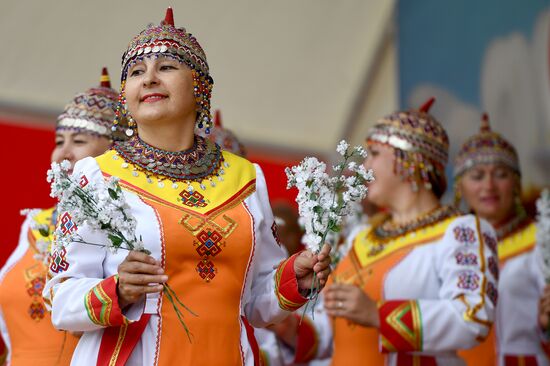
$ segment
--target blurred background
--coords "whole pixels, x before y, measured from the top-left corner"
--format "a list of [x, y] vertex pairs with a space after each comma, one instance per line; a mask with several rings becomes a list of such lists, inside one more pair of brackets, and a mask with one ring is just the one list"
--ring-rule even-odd
[[454, 1], [422, 0], [280, 0], [274, 1], [240, 0], [163, 1], [121, 0], [69, 1], [3, 0], [0, 4], [0, 150], [4, 167], [0, 181], [4, 230], [0, 243], [0, 263], [14, 249], [23, 218], [19, 214], [20, 208], [53, 206], [45, 178], [54, 144], [55, 119], [75, 94], [97, 84], [101, 66], [109, 67], [113, 87], [118, 88], [121, 56], [131, 38], [151, 22], [159, 23], [167, 6], [173, 6], [176, 26], [183, 26], [195, 35], [206, 51], [214, 83], [212, 107], [222, 111], [224, 124], [240, 138], [247, 149], [249, 159], [260, 164], [265, 172], [272, 201], [293, 200], [296, 191], [287, 191], [284, 167], [296, 164], [307, 154], [331, 161], [337, 142], [345, 138], [353, 144], [362, 143], [369, 127], [380, 117], [399, 108], [417, 107], [431, 95], [438, 99], [431, 112], [447, 127], [451, 140], [451, 159], [464, 139], [477, 132], [481, 113], [487, 110], [493, 127], [511, 141], [519, 150], [526, 193], [535, 192], [550, 181], [550, 6], [550, 0], [468, 0]]

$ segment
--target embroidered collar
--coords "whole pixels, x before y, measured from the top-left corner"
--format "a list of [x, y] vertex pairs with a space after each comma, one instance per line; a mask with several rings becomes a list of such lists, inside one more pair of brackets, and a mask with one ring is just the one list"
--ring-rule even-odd
[[503, 240], [530, 224], [532, 220], [523, 209], [518, 214], [508, 220], [502, 225], [495, 227], [495, 230], [499, 244]]
[[178, 152], [171, 152], [155, 148], [142, 140], [137, 135], [126, 141], [114, 143], [113, 148], [125, 161], [134, 165], [135, 169], [144, 173], [148, 178], [152, 176], [160, 180], [167, 179], [173, 182], [200, 182], [205, 179], [210, 179], [214, 176], [224, 174], [222, 164], [224, 160], [220, 147], [216, 144], [200, 136], [195, 136], [193, 145], [190, 149]]
[[380, 244], [384, 244], [406, 234], [428, 227], [451, 217], [460, 215], [459, 210], [452, 206], [438, 206], [437, 208], [419, 217], [411, 222], [403, 224], [396, 224], [392, 222], [389, 216], [388, 216], [370, 230], [368, 234], [368, 240]]

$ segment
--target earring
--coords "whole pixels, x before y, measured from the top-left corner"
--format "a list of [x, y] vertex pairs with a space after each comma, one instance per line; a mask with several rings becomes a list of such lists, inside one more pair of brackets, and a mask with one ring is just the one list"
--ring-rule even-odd
[[462, 198], [461, 192], [459, 186], [459, 181], [457, 178], [454, 183], [454, 205], [456, 208], [460, 208], [460, 206]]
[[135, 121], [127, 109], [126, 101], [124, 91], [125, 82], [122, 82], [117, 104], [115, 112], [115, 117], [113, 121], [112, 131], [123, 128], [124, 124], [126, 124], [125, 134], [129, 137], [133, 136], [136, 128], [136, 123]]
[[212, 117], [210, 113], [210, 100], [213, 80], [207, 75], [192, 69], [193, 85], [197, 116], [197, 126], [201, 129], [205, 127], [205, 133], [209, 135], [212, 124]]

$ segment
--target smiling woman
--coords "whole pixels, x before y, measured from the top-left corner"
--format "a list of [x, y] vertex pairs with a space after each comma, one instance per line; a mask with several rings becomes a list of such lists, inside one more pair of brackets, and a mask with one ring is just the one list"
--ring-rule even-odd
[[[36, 210], [29, 214], [22, 227], [18, 245], [0, 272], [0, 326], [1, 336], [7, 347], [7, 364], [17, 366], [35, 365], [54, 366], [69, 365], [78, 338], [69, 332], [60, 332], [54, 328], [41, 295], [48, 269], [49, 247], [51, 243], [51, 234], [57, 219], [56, 207], [44, 210]], [[105, 152], [111, 144], [113, 139], [123, 136], [118, 129], [112, 130], [110, 126], [117, 97], [116, 91], [111, 88], [107, 70], [103, 69], [100, 86], [92, 88], [75, 96], [58, 118], [56, 126], [55, 146], [50, 161], [59, 163], [63, 160], [69, 160], [71, 167], [79, 160], [89, 156], [97, 156]]]
[[498, 239], [498, 252], [500, 275], [498, 287], [499, 299], [496, 315], [496, 326], [488, 340], [478, 347], [464, 354], [469, 365], [493, 365], [524, 364], [548, 365], [550, 362], [542, 346], [542, 333], [539, 329], [537, 316], [539, 298], [543, 295], [544, 277], [538, 265], [535, 244], [536, 233], [534, 221], [527, 216], [520, 199], [521, 189], [521, 173], [517, 152], [513, 145], [496, 132], [491, 130], [488, 117], [485, 113], [482, 119], [479, 133], [471, 137], [462, 145], [455, 163], [455, 190], [457, 203], [463, 198], [471, 211], [486, 219], [495, 227]]
[[[128, 109], [132, 111], [132, 117], [139, 122], [137, 127], [139, 136], [159, 148], [170, 151], [179, 151], [189, 149], [192, 145], [195, 122], [197, 117], [195, 96], [193, 92], [194, 81], [196, 77], [194, 72], [187, 66], [170, 57], [160, 56], [156, 58], [146, 58], [133, 64], [129, 70], [125, 89]], [[158, 131], [166, 131], [161, 136]], [[158, 125], [163, 125], [161, 130]]]
[[[99, 157], [86, 159], [76, 165], [74, 175], [82, 181], [102, 186], [106, 177], [117, 176], [130, 210], [137, 222], [136, 234], [141, 237], [148, 253], [122, 250], [112, 254], [101, 247], [72, 242], [60, 253], [66, 266], [51, 272], [44, 294], [52, 306], [52, 322], [60, 329], [84, 332], [73, 358], [73, 364], [192, 365], [206, 364], [257, 365], [260, 360], [251, 325], [262, 327], [282, 319], [305, 303], [315, 274], [323, 287], [330, 271], [327, 245], [320, 253], [303, 252], [285, 260], [276, 236], [276, 227], [269, 204], [265, 179], [260, 168], [243, 158], [223, 150], [213, 142], [194, 134], [195, 128], [204, 128], [207, 134], [211, 125], [210, 96], [213, 83], [203, 49], [190, 33], [174, 26], [172, 11], [168, 9], [165, 19], [159, 26], [149, 26], [132, 40], [123, 56], [120, 97], [113, 128], [128, 122], [129, 141], [116, 142], [111, 150]], [[192, 334], [192, 342], [187, 342], [176, 312], [164, 296], [162, 285], [168, 281], [178, 297], [198, 315], [184, 319]], [[105, 233], [83, 226], [75, 230], [84, 242], [103, 243], [108, 240]]]

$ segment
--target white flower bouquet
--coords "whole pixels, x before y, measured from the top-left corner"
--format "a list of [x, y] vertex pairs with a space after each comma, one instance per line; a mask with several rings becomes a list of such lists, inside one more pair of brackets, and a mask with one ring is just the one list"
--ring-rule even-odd
[[[59, 164], [53, 162], [46, 178], [51, 185], [51, 196], [58, 199], [57, 212], [62, 213], [68, 213], [77, 228], [85, 224], [93, 231], [100, 231], [106, 234], [109, 240], [107, 244], [92, 243], [84, 241], [77, 231], [68, 231], [58, 224], [53, 235], [55, 245], [59, 247], [67, 246], [71, 242], [100, 246], [114, 252], [120, 249], [129, 250], [134, 250], [150, 254], [150, 252], [145, 248], [141, 237], [136, 237], [136, 230], [137, 222], [131, 211], [120, 186], [118, 177], [113, 176], [106, 180], [104, 187], [97, 187], [84, 176], [78, 181], [73, 177], [69, 175], [70, 163], [66, 160]], [[171, 303], [191, 342], [191, 334], [183, 319], [183, 314], [179, 306], [196, 316], [188, 307], [183, 304], [168, 284], [164, 283], [164, 288], [163, 292]]]
[[[304, 227], [305, 233], [302, 240], [306, 247], [315, 253], [319, 252], [323, 244], [328, 243], [335, 247], [337, 243], [333, 240], [326, 240], [332, 235], [340, 231], [343, 218], [348, 215], [354, 213], [354, 202], [359, 202], [365, 198], [367, 194], [366, 184], [374, 180], [372, 170], [366, 170], [364, 166], [351, 160], [357, 157], [366, 158], [367, 153], [363, 147], [359, 146], [353, 148], [343, 139], [338, 145], [336, 150], [342, 158], [332, 168], [335, 174], [331, 177], [326, 171], [326, 164], [313, 157], [306, 157], [299, 165], [285, 170], [288, 180], [287, 190], [295, 186], [298, 190], [296, 201], [299, 207], [300, 224]], [[318, 294], [318, 285], [313, 283], [310, 298], [316, 298]]]

